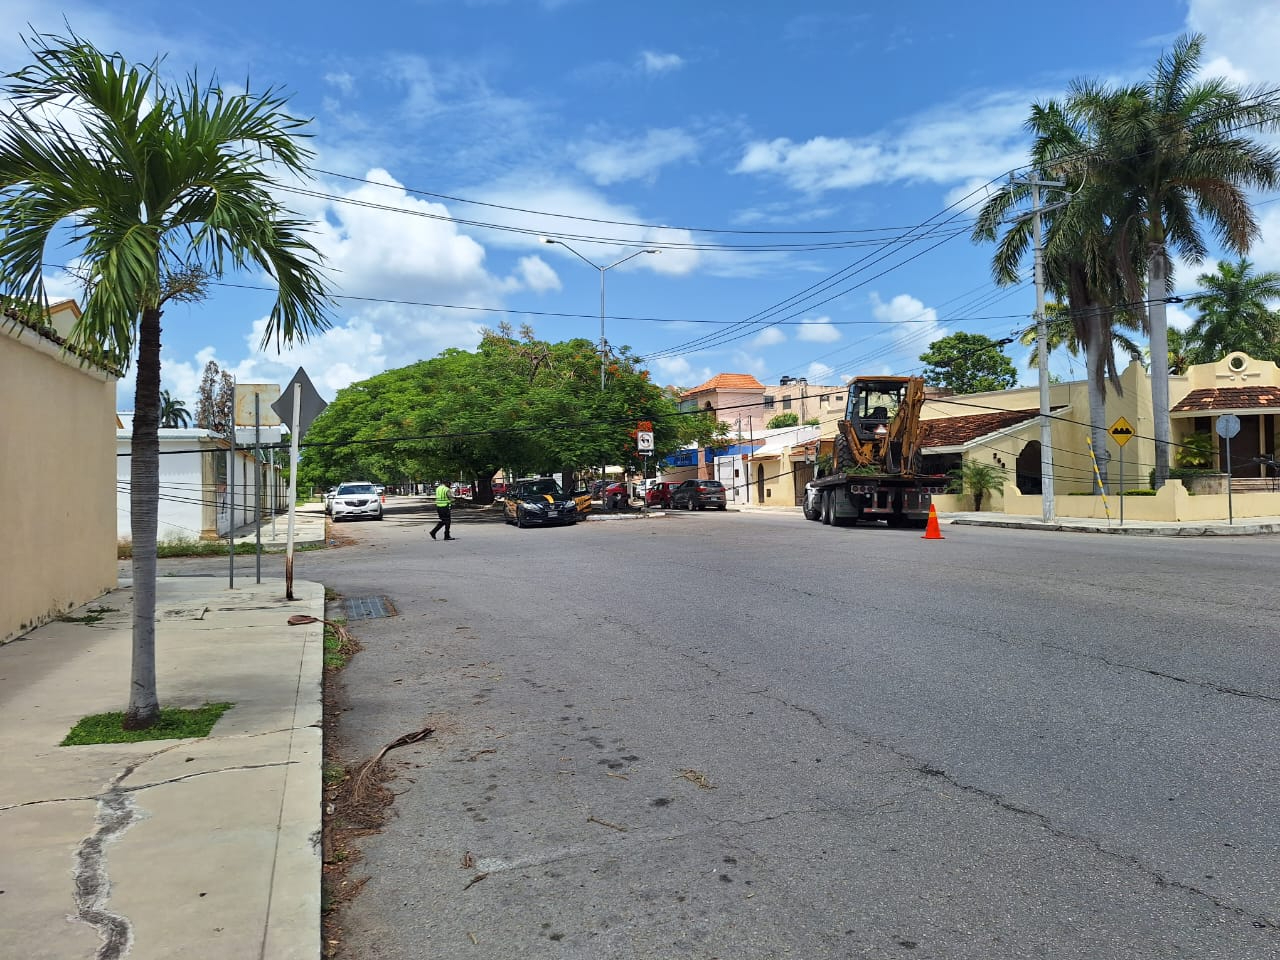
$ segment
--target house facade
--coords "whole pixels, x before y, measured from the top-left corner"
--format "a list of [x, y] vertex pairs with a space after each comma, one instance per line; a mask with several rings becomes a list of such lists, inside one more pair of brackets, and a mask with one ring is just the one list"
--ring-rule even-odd
[[805, 378], [782, 377], [777, 384], [766, 385], [750, 374], [720, 373], [704, 383], [681, 393], [679, 403], [680, 411], [713, 411], [718, 421], [727, 424], [729, 443], [719, 448], [690, 447], [666, 458], [662, 467], [662, 479], [679, 481], [692, 478], [718, 479], [727, 487], [731, 502], [754, 502], [779, 495], [770, 466], [763, 463], [750, 466], [746, 459], [780, 431], [767, 428], [769, 421], [779, 414], [794, 413], [803, 428], [808, 421], [819, 420], [817, 430], [835, 431], [835, 424], [844, 413], [847, 389], [843, 386], [809, 384]]
[[[229, 437], [201, 428], [179, 429], [163, 428], [159, 429], [160, 465], [157, 539], [161, 541], [188, 540], [212, 540], [226, 537], [230, 529], [240, 530], [254, 522], [259, 485], [262, 491], [262, 515], [265, 519], [287, 508], [287, 490], [280, 464], [266, 454], [259, 463], [253, 450], [253, 430], [237, 430], [237, 447], [233, 454]], [[130, 539], [131, 413], [119, 414], [121, 427], [116, 434], [117, 457], [116, 512], [119, 539]], [[279, 430], [274, 430], [262, 437], [263, 443], [273, 443], [279, 440]]]
[[[1172, 464], [1182, 444], [1195, 433], [1212, 437], [1213, 469], [1230, 476], [1232, 504], [1224, 492], [1192, 494], [1180, 480], [1172, 481], [1156, 494], [1126, 497], [1125, 514], [1132, 519], [1184, 521], [1215, 518], [1280, 515], [1280, 366], [1234, 352], [1213, 363], [1197, 365], [1170, 379]], [[1136, 361], [1121, 373], [1119, 389], [1109, 386], [1102, 422], [1109, 428], [1123, 418], [1132, 430], [1123, 448], [1110, 436], [1103, 450], [1091, 450], [1087, 382], [1074, 380], [1049, 386], [1055, 513], [1060, 516], [1115, 517], [1121, 492], [1148, 490], [1155, 459], [1154, 423], [1149, 375]], [[922, 411], [924, 471], [941, 475], [972, 461], [993, 465], [1004, 478], [1004, 491], [987, 494], [985, 508], [1017, 515], [1041, 516], [1043, 487], [1038, 386], [995, 392], [927, 397]], [[798, 435], [743, 447], [746, 458], [740, 468], [752, 484], [754, 504], [789, 506], [800, 502], [815, 456], [813, 439]], [[819, 437], [834, 438], [844, 402], [820, 416]], [[967, 494], [934, 497], [942, 511], [973, 509]], [[1229, 415], [1239, 419], [1239, 432], [1232, 438], [1229, 457], [1226, 439], [1217, 436], [1218, 420]], [[1095, 466], [1106, 478], [1106, 497], [1095, 496]]]
[[7, 548], [0, 557], [0, 642], [11, 639], [116, 587], [116, 546], [113, 490], [116, 372], [98, 368], [65, 348], [64, 340], [80, 313], [73, 300], [52, 305], [46, 322], [32, 324], [10, 309], [0, 323], [0, 409], [5, 410], [0, 468], [0, 484], [12, 501], [7, 516]]

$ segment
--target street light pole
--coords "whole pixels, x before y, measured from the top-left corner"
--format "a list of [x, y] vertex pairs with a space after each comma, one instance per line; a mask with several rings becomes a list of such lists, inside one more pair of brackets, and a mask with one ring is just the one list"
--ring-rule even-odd
[[600, 366], [601, 392], [606, 389], [607, 343], [605, 333], [606, 300], [605, 295], [605, 275], [607, 271], [642, 254], [659, 254], [661, 250], [654, 248], [637, 250], [615, 262], [605, 265], [597, 264], [563, 241], [548, 237], [542, 237], [542, 243], [562, 246], [594, 269], [599, 272], [600, 290], [599, 316], [600, 320], [600, 346], [601, 362]]

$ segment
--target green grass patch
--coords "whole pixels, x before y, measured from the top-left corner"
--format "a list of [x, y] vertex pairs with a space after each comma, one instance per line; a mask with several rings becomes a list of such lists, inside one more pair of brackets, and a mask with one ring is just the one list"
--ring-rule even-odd
[[232, 707], [232, 703], [207, 703], [202, 707], [193, 709], [165, 708], [161, 710], [159, 719], [151, 727], [141, 730], [126, 730], [122, 727], [124, 712], [113, 712], [87, 716], [78, 721], [60, 745], [67, 746], [109, 743], [125, 743], [167, 739], [204, 738], [208, 736], [213, 726], [223, 713]]
[[118, 608], [104, 607], [95, 607], [88, 610], [85, 615], [77, 616], [66, 615], [58, 618], [61, 622], [90, 624], [95, 624], [104, 619], [105, 614], [118, 612]]
[[[323, 637], [324, 645], [324, 668], [340, 669], [345, 666], [354, 651], [351, 647], [349, 641], [332, 626], [326, 622], [324, 629]], [[332, 623], [345, 624], [344, 620], [336, 620]]]
[[[176, 539], [157, 542], [157, 558], [171, 558], [227, 556], [229, 551], [226, 541], [208, 541], [192, 539]], [[118, 541], [117, 559], [121, 560], [131, 559], [133, 554], [132, 542], [126, 539]], [[255, 555], [258, 549], [254, 541], [236, 542], [235, 551], [237, 555]], [[322, 543], [294, 544], [295, 553], [321, 549], [326, 546]], [[286, 549], [270, 547], [263, 543], [263, 554], [284, 553]]]

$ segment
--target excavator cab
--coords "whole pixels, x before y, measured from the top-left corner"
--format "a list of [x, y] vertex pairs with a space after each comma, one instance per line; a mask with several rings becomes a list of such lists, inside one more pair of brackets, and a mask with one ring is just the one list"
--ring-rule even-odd
[[852, 383], [847, 402], [846, 417], [858, 438], [865, 442], [871, 442], [886, 435], [890, 424], [896, 416], [902, 404], [908, 383], [908, 378], [872, 379], [859, 378]]
[[918, 466], [920, 433], [919, 420], [924, 394], [922, 379], [910, 377], [857, 377], [850, 383], [845, 418], [840, 424], [835, 446], [837, 470], [853, 467], [871, 468], [886, 474], [914, 475]]

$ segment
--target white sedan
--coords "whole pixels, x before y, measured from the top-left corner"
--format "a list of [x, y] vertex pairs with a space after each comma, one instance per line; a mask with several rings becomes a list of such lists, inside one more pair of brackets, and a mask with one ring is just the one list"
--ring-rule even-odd
[[362, 518], [381, 520], [383, 516], [381, 497], [372, 483], [364, 482], [351, 482], [341, 484], [333, 496], [331, 510], [333, 521]]

